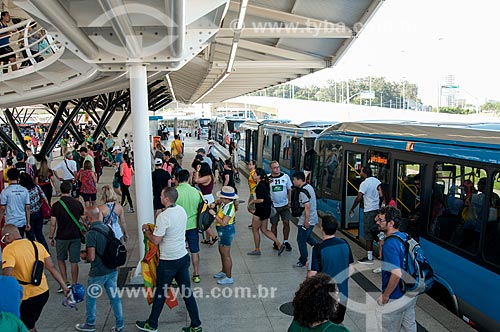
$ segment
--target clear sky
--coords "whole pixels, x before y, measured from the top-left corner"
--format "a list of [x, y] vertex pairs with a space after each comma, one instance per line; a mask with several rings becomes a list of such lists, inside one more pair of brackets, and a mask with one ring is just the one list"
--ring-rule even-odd
[[327, 69], [294, 81], [298, 85], [317, 85], [329, 79], [340, 79], [364, 77], [369, 75], [386, 77], [390, 80], [397, 81], [403, 78], [419, 85], [419, 96], [425, 104], [437, 105], [439, 88], [446, 74], [455, 74], [455, 83], [459, 85], [460, 97], [466, 98], [468, 103], [483, 104], [487, 99], [500, 100], [500, 27], [500, 1], [494, 0], [386, 0], [335, 68]]

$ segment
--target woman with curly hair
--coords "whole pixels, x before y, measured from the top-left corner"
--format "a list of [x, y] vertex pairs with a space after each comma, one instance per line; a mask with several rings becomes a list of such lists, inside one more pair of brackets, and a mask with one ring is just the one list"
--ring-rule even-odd
[[318, 274], [305, 280], [300, 286], [299, 290], [295, 293], [295, 297], [293, 301], [294, 313], [294, 319], [287, 332], [348, 332], [350, 331], [346, 328], [329, 321], [335, 317], [339, 302], [338, 289], [334, 280], [326, 274], [322, 273]]

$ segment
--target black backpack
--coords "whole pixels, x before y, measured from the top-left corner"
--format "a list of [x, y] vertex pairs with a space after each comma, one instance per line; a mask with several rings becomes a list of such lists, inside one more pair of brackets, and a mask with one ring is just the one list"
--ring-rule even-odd
[[306, 189], [302, 188], [293, 186], [292, 188], [291, 199], [291, 213], [293, 217], [300, 217], [304, 211], [304, 207], [300, 205], [299, 197], [301, 192], [303, 192], [310, 200], [311, 196], [310, 194]]
[[107, 226], [109, 230], [108, 233], [106, 233], [96, 227], [92, 227], [89, 231], [95, 231], [105, 236], [107, 240], [105, 248], [103, 254], [98, 254], [102, 261], [105, 266], [110, 269], [114, 269], [125, 264], [127, 257], [127, 250], [121, 241], [114, 236], [114, 233], [111, 227]]

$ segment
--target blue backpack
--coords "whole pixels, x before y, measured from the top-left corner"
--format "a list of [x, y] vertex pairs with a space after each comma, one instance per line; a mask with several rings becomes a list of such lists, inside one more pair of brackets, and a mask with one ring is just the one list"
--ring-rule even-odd
[[408, 296], [417, 296], [430, 290], [434, 282], [434, 274], [432, 268], [427, 260], [421, 247], [417, 241], [407, 234], [406, 234], [406, 240], [395, 234], [389, 236], [385, 239], [394, 238], [398, 239], [403, 245], [405, 249], [403, 268], [404, 271], [400, 283], [401, 290]]

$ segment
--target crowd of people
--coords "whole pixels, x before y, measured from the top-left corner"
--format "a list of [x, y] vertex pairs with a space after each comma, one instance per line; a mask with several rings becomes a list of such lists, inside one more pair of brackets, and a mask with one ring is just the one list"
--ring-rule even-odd
[[[117, 269], [107, 267], [102, 258], [108, 239], [102, 232], [109, 230], [114, 237], [126, 243], [128, 239], [124, 205], [130, 204], [129, 213], [134, 211], [129, 189], [134, 174], [133, 153], [128, 138], [118, 145], [111, 136], [86, 146], [64, 150], [64, 159], [51, 170], [46, 159], [32, 165], [29, 153], [16, 155], [16, 163], [5, 171], [8, 183], [1, 193], [0, 218], [5, 217], [5, 225], [2, 229], [3, 263], [3, 276], [0, 280], [0, 290], [8, 287], [13, 296], [0, 301], [0, 310], [9, 312], [10, 321], [35, 331], [35, 325], [49, 296], [48, 284], [43, 272], [38, 285], [31, 280], [34, 261], [41, 261], [61, 287], [56, 291], [68, 295], [72, 287], [82, 281], [78, 265], [83, 260], [91, 264], [87, 285], [97, 284], [106, 289], [115, 315], [115, 331], [122, 331], [124, 324], [121, 300], [113, 290], [117, 287]], [[184, 138], [181, 133], [175, 135], [168, 151], [159, 141], [152, 150], [153, 205], [155, 212], [155, 226], [143, 225], [144, 237], [159, 248], [159, 262], [156, 268], [156, 288], [150, 315], [145, 321], [136, 321], [136, 328], [145, 331], [156, 331], [167, 292], [164, 288], [175, 283], [183, 290], [182, 294], [191, 322], [183, 331], [202, 332], [200, 316], [194, 295], [188, 291], [192, 283], [200, 283], [200, 243], [210, 246], [217, 244], [221, 262], [220, 271], [213, 276], [218, 285], [235, 284], [231, 248], [236, 235], [235, 225], [241, 203], [235, 179], [235, 167], [231, 159], [224, 160], [222, 169], [217, 167], [218, 160], [213, 141], [208, 141], [207, 147], [198, 148], [190, 170], [181, 166], [185, 155]], [[290, 240], [290, 222], [294, 216], [298, 221], [297, 239], [298, 260], [292, 267], [307, 270], [307, 277], [295, 295], [293, 319], [288, 331], [349, 331], [342, 325], [348, 306], [348, 280], [353, 271], [354, 260], [348, 242], [335, 236], [339, 224], [333, 216], [318, 217], [315, 192], [303, 172], [295, 172], [291, 178], [282, 172], [277, 161], [272, 161], [269, 175], [252, 160], [248, 164], [249, 174], [248, 183], [250, 195], [245, 208], [252, 214], [251, 225], [255, 247], [248, 255], [262, 256], [260, 233], [271, 240], [278, 256], [293, 250]], [[397, 331], [403, 326], [409, 331], [415, 331], [414, 299], [407, 297], [399, 287], [404, 249], [399, 242], [389, 239], [381, 247], [378, 257], [382, 260], [382, 295], [377, 299], [380, 331]], [[361, 174], [366, 178], [352, 209], [363, 199], [365, 206], [365, 240], [376, 224], [381, 238], [394, 234], [405, 237], [399, 230], [401, 215], [395, 206], [386, 185], [373, 180], [368, 165]], [[98, 196], [97, 187], [102, 156], [110, 153], [115, 171], [112, 184], [102, 186]], [[96, 331], [96, 300], [86, 296], [86, 321], [75, 326], [78, 331]], [[203, 203], [208, 204], [208, 213], [213, 216], [215, 230], [211, 226], [201, 237], [198, 226], [199, 206]], [[49, 242], [44, 239], [43, 231], [44, 218], [42, 204], [50, 207]], [[313, 227], [320, 225], [323, 241], [318, 243], [313, 236]], [[52, 203], [52, 190], [56, 183], [55, 178], [61, 182], [55, 193], [62, 196]], [[57, 265], [53, 264], [49, 251], [50, 246], [55, 248]], [[221, 182], [221, 190], [214, 190], [217, 171]], [[367, 257], [360, 262], [373, 261], [373, 251], [368, 249]], [[280, 220], [283, 224], [282, 235], [278, 233]]]

